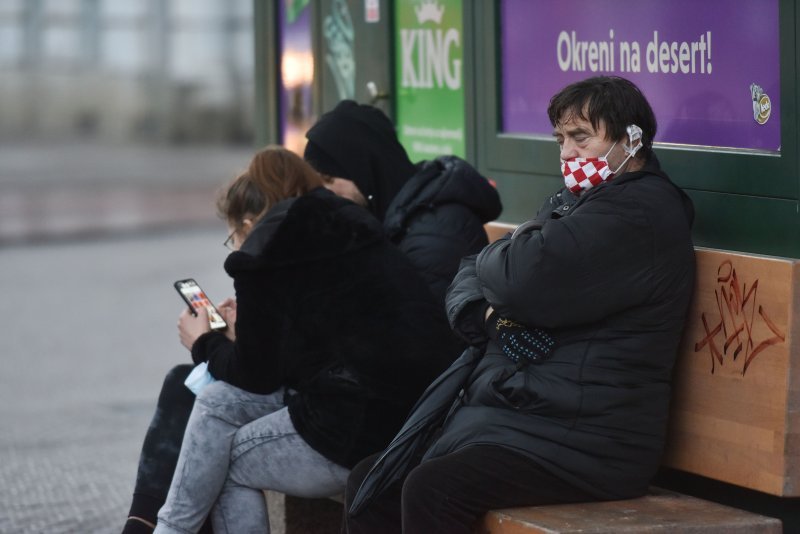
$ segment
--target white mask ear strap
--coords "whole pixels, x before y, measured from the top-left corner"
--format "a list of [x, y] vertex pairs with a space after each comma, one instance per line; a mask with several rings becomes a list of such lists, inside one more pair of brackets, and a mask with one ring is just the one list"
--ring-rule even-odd
[[[628, 144], [623, 145], [623, 149], [629, 157], [633, 157], [636, 153], [642, 146], [642, 129], [633, 123], [632, 125], [627, 126], [626, 130], [628, 135]], [[634, 146], [634, 142], [638, 140], [640, 142]]]
[[[627, 155], [621, 164], [612, 172], [615, 174], [619, 172], [622, 167], [642, 148], [642, 132], [641, 128], [634, 124], [627, 126], [626, 130], [628, 135], [628, 142], [621, 147]], [[638, 141], [638, 142], [634, 147], [634, 142]]]
[[608, 156], [616, 145], [618, 143], [615, 141], [603, 157], [605, 158], [609, 157]]

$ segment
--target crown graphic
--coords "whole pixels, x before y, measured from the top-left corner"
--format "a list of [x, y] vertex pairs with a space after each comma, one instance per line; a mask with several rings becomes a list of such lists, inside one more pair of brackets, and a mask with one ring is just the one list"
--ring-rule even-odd
[[445, 7], [438, 5], [437, 0], [423, 0], [421, 4], [415, 7], [416, 16], [419, 24], [422, 24], [427, 21], [432, 21], [440, 25], [444, 13]]

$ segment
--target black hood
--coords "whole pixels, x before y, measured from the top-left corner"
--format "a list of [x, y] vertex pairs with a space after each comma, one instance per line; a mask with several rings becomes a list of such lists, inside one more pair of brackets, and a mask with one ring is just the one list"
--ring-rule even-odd
[[415, 172], [415, 168], [397, 137], [394, 126], [385, 114], [375, 107], [359, 104], [350, 100], [343, 100], [331, 111], [324, 114], [306, 134], [308, 141], [304, 157], [317, 171], [332, 176], [345, 178], [354, 182], [366, 198], [370, 199], [370, 210], [382, 221], [395, 196]]
[[491, 183], [466, 161], [456, 156], [443, 156], [433, 160], [420, 162], [417, 167], [418, 171], [405, 185], [395, 197], [384, 218], [384, 227], [389, 237], [404, 227], [406, 219], [419, 208], [429, 208], [449, 203], [462, 205], [470, 209], [481, 222], [485, 223], [496, 219], [502, 211], [502, 206], [498, 192]]

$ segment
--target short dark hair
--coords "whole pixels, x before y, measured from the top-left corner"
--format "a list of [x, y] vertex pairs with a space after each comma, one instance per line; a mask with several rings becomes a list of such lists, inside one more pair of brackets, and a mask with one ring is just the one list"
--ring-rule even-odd
[[550, 121], [553, 126], [569, 120], [574, 116], [590, 122], [596, 130], [603, 121], [608, 139], [615, 140], [627, 137], [627, 125], [637, 124], [643, 131], [641, 153], [646, 160], [650, 156], [653, 140], [657, 130], [657, 122], [650, 104], [636, 85], [624, 78], [613, 76], [597, 76], [574, 83], [564, 88], [552, 97], [547, 110]]

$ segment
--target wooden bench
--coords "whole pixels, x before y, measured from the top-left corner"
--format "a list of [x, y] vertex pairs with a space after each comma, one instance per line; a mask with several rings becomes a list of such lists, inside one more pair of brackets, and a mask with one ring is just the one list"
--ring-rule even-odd
[[[695, 294], [675, 370], [669, 432], [663, 466], [780, 497], [800, 497], [800, 351], [796, 337], [800, 331], [800, 260], [698, 248]], [[649, 495], [633, 500], [509, 509], [488, 512], [479, 528], [479, 532], [497, 534], [599, 532], [682, 532], [691, 533], [782, 532], [781, 520], [654, 487]], [[493, 222], [486, 227], [490, 240], [498, 239], [516, 227]]]
[[[695, 295], [675, 370], [669, 433], [663, 465], [668, 468], [781, 498], [800, 498], [800, 339], [800, 260], [696, 248], [697, 272]], [[481, 534], [670, 532], [675, 533], [782, 533], [781, 520], [730, 506], [654, 487], [648, 496], [630, 500], [496, 510], [488, 513], [477, 529]], [[338, 532], [342, 506], [332, 501], [312, 503], [286, 497], [286, 532], [323, 534]], [[515, 224], [491, 223], [485, 226], [491, 242], [516, 229]], [[309, 517], [313, 517], [315, 526], [308, 525]]]

